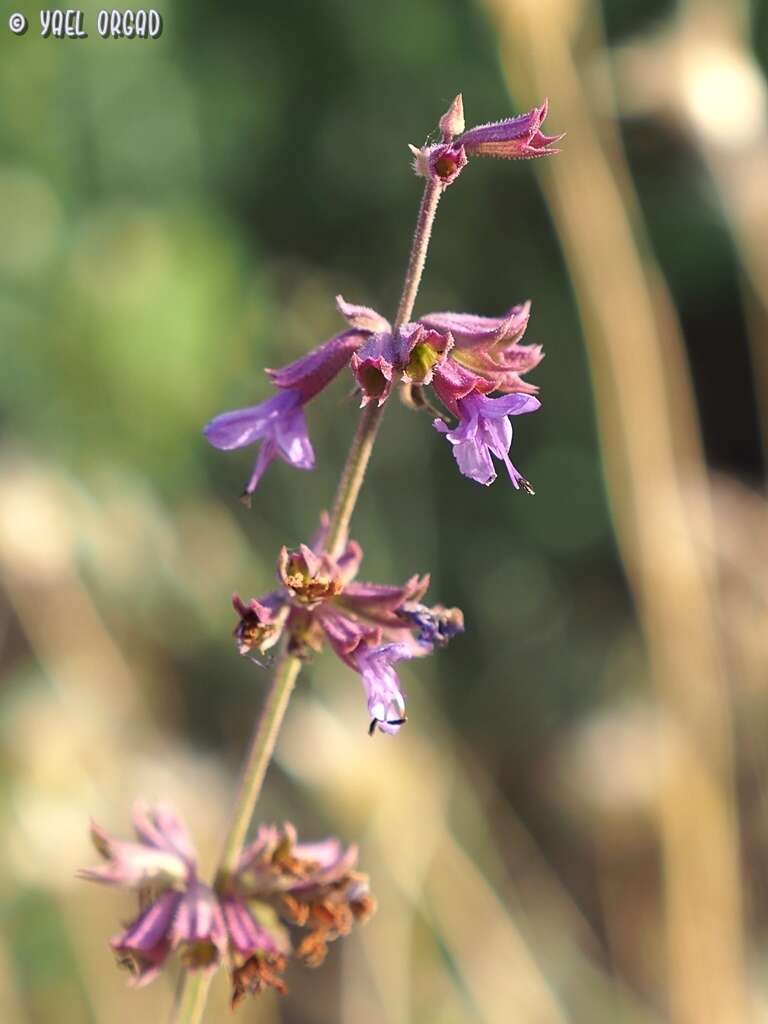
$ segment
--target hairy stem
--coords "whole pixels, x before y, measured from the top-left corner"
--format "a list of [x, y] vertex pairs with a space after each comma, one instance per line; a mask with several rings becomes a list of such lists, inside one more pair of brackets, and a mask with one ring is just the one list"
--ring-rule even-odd
[[442, 183], [427, 179], [424, 190], [418, 215], [401, 297], [394, 323], [395, 330], [407, 322], [411, 317], [421, 280], [438, 203], [443, 190]]
[[330, 526], [325, 545], [327, 551], [333, 557], [338, 556], [345, 545], [350, 521], [360, 492], [380, 423], [382, 419], [384, 407], [370, 402], [362, 412], [338, 486], [331, 515]]
[[[236, 868], [291, 694], [301, 667], [299, 659], [285, 652], [278, 663], [271, 688], [255, 729], [243, 770], [231, 826], [224, 847], [216, 878], [216, 886], [223, 889]], [[363, 482], [383, 413], [384, 407], [370, 402], [362, 412], [335, 495], [325, 549], [333, 556], [338, 555], [345, 544], [349, 526]], [[441, 184], [428, 180], [422, 197], [400, 301], [394, 323], [394, 330], [406, 323], [412, 314], [424, 267], [434, 219], [442, 189]], [[183, 980], [173, 1011], [171, 1024], [199, 1024], [204, 1011], [209, 984], [199, 973]]]
[[[326, 550], [333, 556], [337, 556], [345, 544], [350, 522], [362, 485], [385, 407], [370, 402], [363, 410], [337, 490], [334, 502], [326, 545]], [[421, 280], [425, 263], [435, 216], [442, 189], [441, 184], [428, 179], [425, 186], [419, 210], [401, 296], [393, 327], [395, 331], [410, 319]]]

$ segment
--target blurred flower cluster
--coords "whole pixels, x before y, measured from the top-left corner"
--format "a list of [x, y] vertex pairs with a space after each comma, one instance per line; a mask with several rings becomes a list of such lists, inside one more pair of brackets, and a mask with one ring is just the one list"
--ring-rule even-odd
[[[312, 967], [324, 960], [329, 942], [350, 931], [354, 922], [365, 920], [376, 909], [366, 876], [355, 871], [358, 850], [353, 845], [346, 849], [334, 838], [311, 844], [299, 843], [293, 825], [259, 827], [255, 840], [243, 849], [236, 869], [213, 888], [199, 880], [195, 849], [183, 823], [171, 808], [135, 806], [133, 820], [137, 843], [115, 839], [94, 823], [91, 837], [105, 864], [80, 871], [81, 878], [134, 890], [139, 900], [139, 914], [110, 942], [120, 965], [129, 969], [137, 986], [147, 984], [157, 976], [171, 953], [177, 950], [186, 969], [214, 972], [226, 960], [231, 971], [233, 1007], [247, 994], [257, 994], [269, 985], [284, 994], [286, 990], [282, 976], [291, 953]], [[294, 951], [287, 927], [299, 929], [303, 935]]]

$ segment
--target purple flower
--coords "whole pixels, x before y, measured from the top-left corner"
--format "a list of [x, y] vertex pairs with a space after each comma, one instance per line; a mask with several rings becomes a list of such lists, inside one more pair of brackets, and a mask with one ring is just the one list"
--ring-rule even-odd
[[266, 371], [274, 384], [282, 392], [255, 406], [221, 414], [207, 424], [203, 431], [211, 445], [222, 450], [236, 449], [261, 442], [253, 473], [244, 491], [244, 497], [252, 494], [269, 464], [278, 456], [295, 468], [310, 469], [314, 468], [314, 454], [308, 435], [303, 406], [325, 388], [347, 363], [366, 336], [355, 330], [350, 330], [338, 335], [281, 369]]
[[227, 947], [226, 931], [218, 902], [211, 889], [197, 879], [195, 853], [184, 825], [171, 809], [162, 806], [151, 810], [137, 804], [133, 817], [138, 843], [132, 843], [114, 839], [94, 823], [91, 833], [94, 845], [107, 864], [78, 872], [81, 878], [138, 890], [141, 912], [110, 944], [122, 965], [130, 968], [136, 985], [146, 985], [155, 978], [172, 950], [179, 949], [184, 965], [190, 969], [216, 970]]
[[535, 396], [524, 394], [513, 394], [494, 399], [480, 393], [472, 392], [457, 400], [456, 404], [460, 420], [457, 428], [451, 429], [441, 420], [436, 419], [433, 424], [437, 430], [446, 435], [453, 448], [454, 456], [462, 474], [488, 487], [497, 477], [491, 458], [492, 454], [504, 462], [514, 487], [532, 494], [533, 490], [530, 484], [511, 463], [508, 455], [514, 433], [508, 416], [536, 411], [541, 404]]
[[[436, 606], [433, 610], [420, 603], [428, 587], [430, 577], [414, 575], [402, 585], [385, 585], [355, 580], [364, 553], [356, 542], [349, 541], [341, 555], [334, 559], [321, 549], [325, 532], [321, 528], [314, 549], [304, 544], [294, 551], [282, 548], [278, 560], [279, 589], [247, 604], [235, 596], [233, 603], [241, 618], [235, 630], [239, 653], [262, 652], [276, 642], [281, 632], [287, 633], [289, 652], [306, 660], [327, 642], [342, 661], [360, 675], [367, 695], [373, 732], [378, 724], [382, 732], [394, 733], [405, 720], [405, 704], [393, 666], [394, 662], [405, 657], [422, 656], [460, 632], [461, 611]], [[457, 628], [448, 628], [449, 619]]]
[[[499, 318], [452, 312], [431, 312], [394, 330], [386, 319], [370, 307], [352, 304], [337, 296], [336, 305], [351, 327], [284, 368], [267, 371], [280, 393], [253, 407], [222, 414], [210, 422], [204, 431], [211, 444], [223, 450], [261, 443], [252, 475], [243, 496], [250, 497], [270, 462], [278, 456], [297, 468], [308, 469], [314, 467], [314, 455], [307, 431], [304, 407], [349, 362], [361, 393], [361, 406], [373, 401], [383, 405], [397, 382], [422, 388], [432, 385], [447, 408], [458, 417], [457, 401], [472, 392], [535, 393], [537, 388], [522, 378], [544, 358], [540, 345], [520, 345], [530, 317], [530, 303], [517, 304]], [[250, 649], [263, 653], [277, 634], [255, 609], [241, 630]], [[449, 110], [445, 122], [458, 123]], [[259, 633], [261, 625], [270, 627]]]
[[362, 395], [361, 407], [375, 398], [380, 406], [386, 401], [390, 394], [394, 383], [398, 380], [405, 383], [430, 384], [436, 368], [443, 364], [454, 343], [449, 333], [425, 328], [421, 323], [408, 323], [393, 334], [388, 321], [383, 321], [386, 328], [370, 336], [352, 356], [351, 366]]
[[167, 891], [160, 896], [121, 933], [110, 940], [110, 945], [116, 955], [118, 964], [131, 972], [133, 984], [138, 987], [148, 984], [157, 977], [171, 951], [171, 931], [175, 914], [182, 895], [174, 891]]
[[222, 414], [214, 418], [204, 429], [205, 436], [212, 445], [221, 450], [228, 450], [247, 446], [262, 441], [252, 474], [245, 488], [244, 495], [251, 495], [269, 464], [278, 456], [297, 469], [314, 469], [314, 453], [308, 435], [300, 390], [289, 389], [255, 406]]
[[383, 646], [371, 647], [363, 646], [358, 649], [354, 657], [355, 666], [361, 675], [364, 688], [368, 699], [368, 709], [371, 720], [369, 731], [371, 736], [378, 727], [381, 732], [392, 735], [396, 734], [407, 719], [405, 711], [405, 702], [398, 677], [392, 665], [397, 661], [409, 658], [413, 655], [405, 644], [389, 644]]
[[[314, 843], [298, 843], [294, 826], [260, 826], [256, 840], [243, 850], [235, 871], [219, 879], [215, 891], [197, 879], [195, 853], [183, 823], [170, 809], [161, 807], [150, 811], [138, 805], [133, 814], [138, 843], [117, 841], [95, 825], [92, 829], [93, 841], [107, 865], [79, 872], [82, 878], [139, 889], [140, 911], [136, 918], [110, 942], [120, 965], [131, 968], [134, 984], [144, 985], [156, 978], [171, 952], [178, 949], [184, 969], [214, 971], [226, 958], [232, 971], [232, 1007], [248, 993], [257, 994], [269, 986], [285, 994], [284, 971], [292, 948], [288, 926], [303, 930], [295, 955], [312, 967], [322, 963], [329, 942], [349, 932], [354, 922], [363, 922], [376, 909], [366, 876], [356, 871], [357, 847], [345, 848], [335, 837]], [[164, 853], [168, 859], [159, 862], [157, 853]]]
[[410, 146], [414, 159], [413, 167], [416, 174], [437, 181], [445, 188], [456, 179], [466, 165], [470, 155], [485, 155], [509, 159], [531, 158], [558, 153], [553, 147], [563, 136], [549, 136], [542, 133], [541, 126], [548, 112], [547, 101], [523, 115], [479, 126], [465, 132], [462, 98], [459, 94], [440, 120], [442, 142], [420, 148]]
[[219, 901], [210, 887], [199, 881], [193, 880], [179, 899], [170, 931], [171, 947], [180, 949], [182, 963], [187, 969], [212, 971], [216, 970], [228, 948], [228, 936]]

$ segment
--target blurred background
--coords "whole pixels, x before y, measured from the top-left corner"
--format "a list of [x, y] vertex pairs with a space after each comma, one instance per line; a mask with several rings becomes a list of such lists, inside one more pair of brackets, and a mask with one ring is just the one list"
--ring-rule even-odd
[[[275, 463], [247, 511], [236, 498], [251, 469], [251, 452], [214, 453], [199, 433], [212, 414], [261, 400], [271, 393], [261, 368], [285, 363], [340, 329], [333, 295], [394, 311], [420, 193], [405, 144], [421, 144], [456, 92], [463, 90], [468, 126], [523, 111], [549, 96], [548, 132], [568, 132], [560, 157], [528, 163], [474, 160], [442, 202], [417, 311], [449, 308], [494, 315], [529, 297], [534, 305], [527, 340], [544, 344], [540, 413], [517, 421], [513, 460], [537, 490], [529, 499], [501, 478], [487, 491], [463, 478], [428, 418], [391, 403], [352, 529], [367, 551], [363, 578], [394, 582], [431, 569], [433, 600], [464, 608], [468, 631], [446, 651], [404, 670], [411, 719], [396, 741], [369, 737], [359, 680], [326, 653], [302, 674], [259, 808], [261, 821], [296, 821], [303, 836], [357, 840], [381, 907], [370, 923], [333, 948], [320, 971], [291, 966], [287, 999], [269, 993], [239, 1010], [241, 1021], [403, 1024], [410, 1022], [708, 1024], [768, 1020], [768, 629], [768, 523], [763, 479], [768, 420], [768, 4], [718, 0], [444, 0], [257, 4], [162, 0], [163, 37], [156, 41], [101, 40], [95, 32], [96, 5], [84, 4], [88, 40], [40, 39], [37, 8], [18, 0], [32, 27], [20, 38], [0, 24], [0, 728], [2, 732], [0, 1020], [14, 1024], [164, 1020], [173, 995], [173, 972], [145, 990], [129, 991], [106, 945], [133, 902], [74, 880], [76, 868], [94, 861], [86, 836], [89, 817], [126, 836], [133, 797], [172, 800], [189, 822], [210, 871], [228, 820], [239, 763], [269, 675], [235, 654], [230, 592], [257, 596], [272, 585], [277, 548], [307, 539], [330, 498], [358, 414], [345, 378], [313, 404], [308, 416], [319, 467], [306, 475]], [[214, 985], [207, 1021], [230, 1020], [224, 977]]]

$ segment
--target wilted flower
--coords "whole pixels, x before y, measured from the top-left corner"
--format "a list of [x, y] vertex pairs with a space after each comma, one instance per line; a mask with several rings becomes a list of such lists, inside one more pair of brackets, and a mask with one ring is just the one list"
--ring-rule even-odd
[[376, 909], [366, 876], [356, 871], [357, 847], [344, 848], [335, 837], [311, 844], [299, 844], [294, 826], [260, 826], [255, 841], [244, 849], [234, 872], [221, 878], [214, 890], [197, 879], [195, 854], [183, 823], [169, 808], [160, 807], [150, 810], [138, 805], [134, 811], [134, 827], [140, 842], [130, 843], [114, 839], [96, 825], [91, 828], [94, 844], [107, 863], [78, 873], [82, 878], [136, 889], [142, 912], [111, 943], [120, 964], [132, 969], [135, 984], [147, 984], [157, 976], [171, 951], [178, 949], [185, 969], [214, 971], [226, 958], [232, 973], [233, 1006], [247, 993], [256, 994], [269, 986], [284, 994], [286, 987], [282, 976], [292, 949], [289, 927], [303, 930], [294, 954], [310, 966], [318, 966], [325, 957], [328, 942], [349, 933], [354, 922], [363, 921]]
[[375, 901], [369, 892], [368, 877], [354, 870], [357, 860], [357, 849], [354, 845], [345, 849], [336, 838], [309, 844], [298, 843], [295, 829], [288, 823], [281, 829], [271, 826], [261, 826], [254, 841], [243, 850], [235, 871], [224, 883], [225, 892], [236, 896], [223, 895], [224, 901], [234, 898], [240, 915], [245, 904], [251, 908], [245, 930], [248, 935], [255, 916], [272, 923], [264, 926], [257, 925], [260, 947], [250, 956], [240, 952], [233, 958], [233, 1006], [247, 993], [256, 994], [268, 985], [284, 991], [281, 973], [285, 966], [286, 934], [279, 922], [305, 930], [294, 954], [309, 966], [318, 967], [326, 957], [328, 943], [349, 933], [354, 923], [364, 921], [375, 911]]
[[[463, 619], [458, 609], [430, 608], [420, 603], [429, 583], [429, 577], [415, 575], [399, 587], [354, 581], [364, 553], [356, 541], [349, 541], [341, 555], [335, 558], [322, 551], [327, 518], [312, 548], [303, 544], [293, 552], [284, 547], [279, 554], [277, 570], [279, 589], [246, 604], [235, 594], [233, 604], [240, 617], [235, 633], [240, 654], [264, 654], [284, 630], [288, 635], [288, 651], [304, 659], [322, 648], [326, 639], [343, 662], [359, 673], [367, 697], [372, 732], [377, 728], [393, 735], [406, 720], [404, 697], [393, 665], [398, 660], [426, 654], [463, 629]], [[442, 616], [452, 620], [453, 631], [428, 630], [424, 624], [431, 613], [435, 622]], [[418, 617], [408, 609], [419, 609]]]
[[459, 608], [446, 608], [441, 605], [429, 607], [417, 602], [405, 602], [398, 612], [400, 616], [416, 627], [418, 631], [416, 637], [417, 641], [431, 650], [435, 647], [444, 647], [455, 636], [464, 632], [464, 623], [463, 614]]
[[553, 147], [563, 135], [548, 136], [542, 133], [541, 126], [548, 112], [547, 101], [523, 115], [478, 126], [465, 132], [462, 97], [460, 93], [440, 120], [441, 142], [421, 147], [410, 146], [414, 159], [413, 165], [416, 175], [438, 182], [445, 188], [456, 179], [468, 162], [468, 156], [485, 155], [509, 159], [524, 159], [553, 154], [559, 151]]

